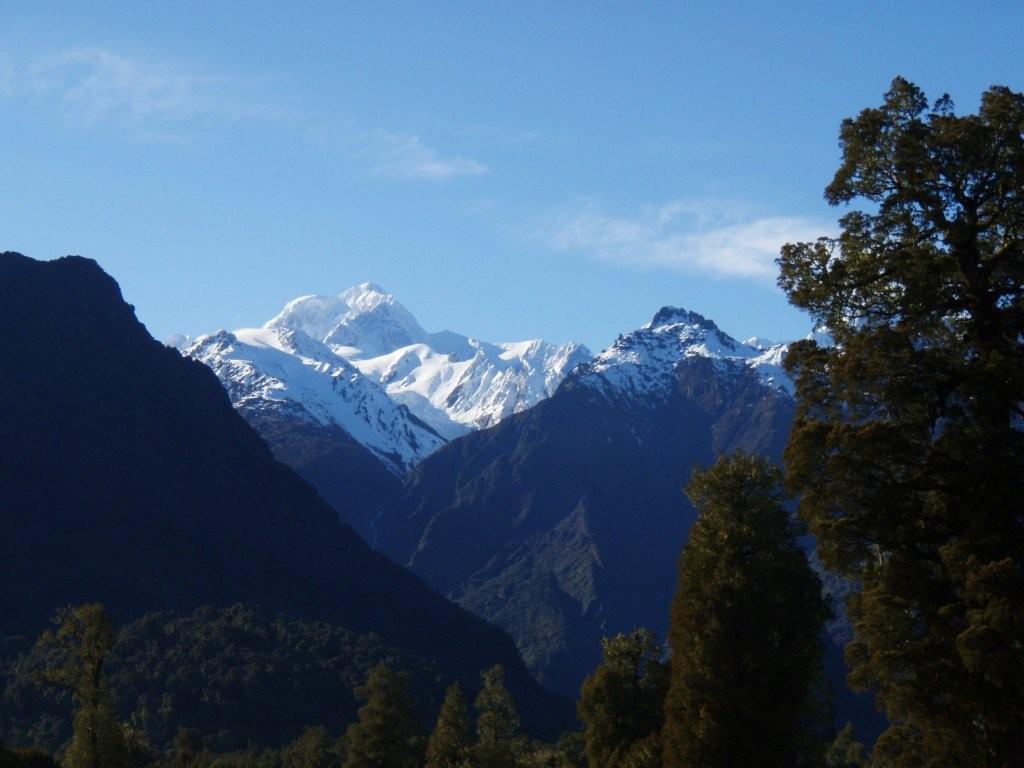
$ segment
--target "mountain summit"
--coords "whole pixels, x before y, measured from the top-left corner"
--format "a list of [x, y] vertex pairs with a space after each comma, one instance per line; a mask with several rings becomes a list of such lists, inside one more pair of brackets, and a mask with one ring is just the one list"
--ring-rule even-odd
[[[402, 304], [376, 284], [368, 282], [353, 287], [336, 296], [309, 295], [294, 299], [260, 329], [244, 329], [228, 334], [222, 330], [182, 345], [188, 355], [209, 365], [218, 375], [241, 410], [288, 410], [305, 421], [339, 426], [400, 475], [446, 440], [491, 425], [550, 396], [569, 372], [590, 358], [589, 350], [578, 344], [555, 345], [539, 340], [494, 344], [449, 331], [428, 334]], [[394, 403], [386, 404], [382, 389]]]
[[373, 283], [362, 283], [336, 296], [304, 296], [293, 300], [261, 328], [216, 332], [187, 343], [183, 353], [206, 364], [216, 373], [238, 411], [254, 426], [279, 458], [314, 485], [341, 516], [376, 545], [375, 508], [398, 487], [400, 477], [449, 440], [522, 411], [551, 395], [569, 372], [591, 357], [585, 348], [577, 344], [556, 345], [536, 340], [495, 345], [448, 331], [428, 333], [396, 298]]
[[582, 383], [596, 388], [609, 395], [642, 398], [670, 392], [676, 368], [687, 358], [705, 358], [713, 361], [722, 372], [744, 368], [752, 370], [768, 388], [791, 394], [794, 386], [781, 366], [788, 344], [769, 345], [740, 342], [720, 330], [714, 322], [695, 312], [675, 307], [662, 307], [648, 324], [618, 339], [591, 362], [577, 378]]
[[382, 288], [374, 283], [366, 282], [353, 287], [336, 296], [309, 295], [297, 298], [289, 302], [279, 314], [265, 324], [263, 328], [299, 330], [333, 348], [342, 348], [348, 357], [371, 358], [413, 344], [425, 341], [428, 336], [408, 310]]
[[522, 411], [551, 394], [574, 367], [590, 358], [589, 350], [578, 344], [555, 345], [539, 340], [494, 344], [449, 331], [427, 333], [404, 306], [378, 285], [367, 282], [353, 287], [336, 296], [304, 296], [291, 301], [264, 328], [298, 330], [321, 342], [385, 388], [392, 398], [446, 439], [492, 425], [511, 414]]

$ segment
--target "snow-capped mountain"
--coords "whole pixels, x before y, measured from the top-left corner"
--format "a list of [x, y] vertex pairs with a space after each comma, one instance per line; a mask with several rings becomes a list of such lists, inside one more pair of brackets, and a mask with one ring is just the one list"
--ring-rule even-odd
[[260, 329], [241, 329], [231, 333], [222, 330], [199, 338], [186, 348], [185, 354], [208, 365], [223, 383], [236, 408], [251, 416], [277, 415], [312, 424], [339, 427], [368, 449], [397, 474], [402, 474], [446, 441], [391, 399], [380, 385], [322, 343], [300, 330], [280, 327]]
[[345, 355], [366, 358], [381, 355], [402, 347], [425, 341], [429, 336], [410, 313], [395, 298], [374, 283], [365, 283], [353, 287], [336, 296], [303, 296], [290, 301], [279, 314], [265, 324], [264, 328], [280, 328], [300, 330]]
[[430, 333], [424, 330], [413, 316], [391, 295], [373, 283], [360, 284], [337, 296], [303, 296], [292, 301], [264, 328], [296, 330], [322, 342], [336, 354], [385, 387], [389, 395], [448, 440], [475, 429], [487, 427], [550, 396], [569, 372], [590, 358], [589, 350], [578, 344], [557, 345], [538, 340], [497, 344], [489, 343], [449, 331]]
[[794, 385], [783, 369], [782, 363], [788, 344], [775, 344], [756, 337], [746, 342], [739, 342], [719, 329], [715, 323], [694, 312], [672, 307], [664, 307], [643, 327], [619, 338], [582, 369], [577, 377], [579, 381], [609, 394], [644, 397], [668, 391], [673, 385], [680, 362], [693, 357], [711, 358], [722, 371], [744, 367], [754, 370], [766, 386], [791, 395]]
[[570, 372], [551, 397], [485, 431], [460, 436], [424, 460], [404, 480], [398, 493], [381, 505], [374, 527], [376, 545], [398, 562], [406, 564], [440, 592], [510, 631], [537, 677], [554, 690], [570, 696], [599, 660], [602, 637], [643, 625], [664, 633], [680, 549], [696, 513], [682, 492], [695, 466], [708, 466], [717, 456], [739, 450], [780, 458], [795, 405], [781, 363], [787, 347], [766, 342], [740, 343], [699, 314], [665, 307], [645, 326], [622, 336], [590, 362]]
[[341, 429], [380, 460], [394, 473], [400, 476], [448, 440], [478, 428], [487, 427], [550, 396], [571, 370], [591, 357], [588, 350], [577, 344], [556, 345], [537, 340], [495, 345], [447, 331], [428, 333], [394, 297], [372, 283], [363, 283], [337, 296], [303, 296], [292, 301], [262, 328], [221, 331], [194, 339], [177, 335], [166, 342], [207, 365], [218, 375], [234, 404], [267, 438], [282, 459], [294, 464], [294, 452], [266, 434], [267, 418]]

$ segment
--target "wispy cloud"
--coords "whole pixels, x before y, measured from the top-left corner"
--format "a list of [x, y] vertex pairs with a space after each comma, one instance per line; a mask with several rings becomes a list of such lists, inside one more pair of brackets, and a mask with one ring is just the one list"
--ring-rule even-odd
[[128, 57], [98, 48], [79, 48], [38, 59], [31, 65], [17, 86], [31, 94], [55, 99], [70, 116], [90, 126], [102, 123], [118, 123], [136, 129], [159, 128], [210, 118], [229, 121], [282, 118], [286, 112], [263, 101], [255, 93], [261, 83], [197, 73]]
[[544, 222], [545, 239], [555, 250], [576, 253], [610, 262], [637, 267], [672, 269], [726, 278], [772, 280], [776, 273], [775, 260], [783, 243], [812, 240], [832, 230], [826, 223], [801, 217], [773, 216], [750, 216], [741, 209], [710, 202], [681, 200], [645, 210], [631, 217], [609, 215], [591, 205]]
[[272, 86], [281, 82], [272, 78], [248, 79], [220, 76], [97, 48], [76, 48], [40, 58], [18, 67], [0, 50], [0, 97], [25, 97], [49, 106], [56, 105], [71, 123], [86, 128], [117, 128], [142, 138], [188, 135], [212, 126], [239, 123], [279, 124], [301, 140], [309, 141], [329, 151], [341, 152], [365, 166], [368, 174], [411, 180], [444, 180], [487, 173], [486, 165], [458, 154], [443, 154], [418, 136], [356, 126], [350, 121], [325, 117], [321, 112], [287, 106]]
[[439, 152], [423, 143], [419, 137], [386, 133], [379, 133], [376, 142], [371, 142], [371, 150], [379, 156], [376, 169], [377, 174], [413, 179], [423, 179], [440, 180], [458, 176], [475, 176], [487, 173], [488, 167], [474, 160], [460, 156], [442, 156]]

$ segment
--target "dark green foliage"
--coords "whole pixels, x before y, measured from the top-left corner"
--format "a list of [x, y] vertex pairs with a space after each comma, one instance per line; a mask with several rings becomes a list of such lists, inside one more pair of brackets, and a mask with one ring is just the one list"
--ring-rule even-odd
[[124, 740], [128, 764], [134, 768], [144, 768], [151, 765], [159, 759], [159, 752], [153, 744], [147, 733], [135, 724], [124, 721], [121, 726], [122, 736]]
[[477, 741], [473, 751], [473, 765], [477, 768], [514, 768], [525, 747], [523, 739], [519, 736], [520, 720], [516, 704], [504, 684], [504, 670], [499, 664], [482, 673], [482, 687], [475, 701]]
[[[393, 649], [374, 635], [359, 635], [323, 622], [304, 621], [239, 605], [220, 610], [201, 609], [189, 615], [151, 614], [124, 627], [107, 664], [110, 688], [120, 705], [122, 718], [140, 726], [159, 749], [170, 744], [180, 728], [190, 729], [218, 753], [254, 745], [277, 747], [295, 738], [307, 724], [318, 723], [339, 734], [356, 717], [357, 705], [353, 692], [378, 662], [409, 672], [412, 692], [418, 710], [426, 713], [435, 709], [442, 692], [439, 672], [427, 663]], [[12, 664], [0, 704], [0, 736], [15, 744], [37, 743], [55, 751], [69, 737], [70, 696], [38, 693], [25, 679], [45, 661], [37, 651]]]
[[825, 768], [869, 768], [869, 762], [863, 746], [856, 738], [852, 723], [847, 723], [837, 736], [825, 754]]
[[846, 651], [853, 684], [875, 690], [893, 725], [878, 741], [875, 756], [894, 766], [999, 766], [1024, 764], [1024, 508], [1020, 498], [1024, 472], [1024, 95], [995, 86], [983, 94], [979, 113], [957, 117], [947, 96], [931, 107], [918, 87], [898, 77], [880, 105], [842, 123], [842, 163], [825, 194], [831, 204], [863, 202], [866, 208], [842, 216], [840, 238], [785, 246], [780, 259], [780, 283], [795, 305], [810, 312], [837, 340], [833, 348], [803, 342], [791, 351], [787, 365], [797, 374], [798, 411], [786, 457], [788, 486], [800, 496], [800, 512], [816, 534], [823, 563], [860, 583], [862, 590], [848, 602], [855, 638]]
[[554, 743], [533, 742], [523, 745], [523, 750], [517, 757], [517, 768], [586, 768], [586, 761], [583, 751], [583, 743], [582, 732], [566, 732]]
[[55, 628], [42, 634], [36, 646], [37, 652], [46, 660], [36, 676], [40, 683], [58, 688], [71, 694], [75, 707], [72, 737], [61, 761], [66, 768], [129, 768], [129, 754], [107, 681], [105, 666], [116, 641], [117, 631], [102, 605], [90, 604], [61, 610], [54, 619]]
[[239, 752], [211, 755], [209, 763], [196, 768], [283, 768], [280, 751], [273, 750], [259, 750], [250, 749]]
[[[152, 611], [190, 612], [203, 605], [222, 607], [241, 602], [382, 636], [387, 644], [436, 665], [448, 678], [474, 688], [480, 670], [501, 662], [529, 711], [538, 734], [562, 732], [571, 716], [571, 704], [557, 701], [534, 683], [508, 635], [460, 608], [366, 545], [305, 482], [276, 460], [255, 431], [234, 411], [220, 382], [208, 368], [153, 340], [122, 298], [117, 284], [92, 261], [74, 256], [42, 263], [11, 252], [0, 254], [0, 340], [4, 370], [18, 373], [0, 378], [0, 590], [0, 639], [10, 635], [37, 636], [59, 605], [102, 602], [121, 625]], [[53, 360], [39, 354], [44, 347], [63, 350]]]
[[9, 749], [0, 744], [0, 768], [60, 768], [59, 764], [54, 757], [41, 750], [34, 748], [27, 748]]
[[467, 707], [464, 695], [458, 683], [454, 683], [448, 689], [435, 726], [428, 740], [426, 752], [426, 768], [461, 768], [468, 763], [469, 751], [469, 723]]
[[209, 750], [195, 731], [187, 728], [180, 728], [173, 739], [173, 743], [166, 760], [167, 768], [204, 768], [211, 762], [211, 755]]
[[585, 744], [583, 734], [577, 731], [563, 733], [554, 746], [554, 756], [550, 763], [551, 768], [582, 768], [586, 767]]
[[339, 768], [342, 762], [342, 745], [336, 740], [332, 738], [329, 731], [323, 726], [309, 727], [293, 742], [281, 750], [281, 768]]
[[359, 710], [357, 722], [349, 726], [345, 736], [346, 755], [343, 768], [419, 768], [423, 761], [424, 741], [420, 722], [413, 711], [408, 696], [406, 675], [393, 671], [384, 664], [379, 664], [372, 670], [365, 684], [355, 692], [364, 703]]
[[721, 459], [708, 470], [695, 470], [687, 492], [700, 514], [680, 557], [678, 589], [671, 611], [671, 682], [666, 699], [666, 719], [662, 735], [665, 768], [701, 766], [755, 766], [781, 768], [814, 764], [824, 747], [824, 732], [832, 721], [821, 695], [821, 630], [828, 612], [821, 596], [821, 586], [797, 540], [801, 531], [783, 505], [780, 471], [763, 458], [740, 454]]
[[652, 633], [646, 630], [637, 630], [628, 635], [617, 635], [603, 641], [603, 661], [583, 683], [578, 704], [579, 716], [584, 725], [585, 751], [589, 768], [618, 768], [630, 762], [643, 763], [648, 752], [656, 759], [660, 757], [659, 735], [664, 719], [664, 702], [669, 680], [669, 667], [661, 661], [662, 650]]

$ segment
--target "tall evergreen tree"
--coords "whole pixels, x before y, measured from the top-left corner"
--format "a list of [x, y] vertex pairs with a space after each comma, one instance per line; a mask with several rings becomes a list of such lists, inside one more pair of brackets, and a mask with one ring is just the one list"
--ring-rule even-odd
[[641, 752], [648, 751], [658, 754], [657, 741], [664, 718], [664, 704], [668, 683], [668, 668], [661, 660], [662, 650], [651, 631], [639, 629], [628, 635], [620, 634], [603, 640], [603, 661], [582, 684], [578, 710], [579, 716], [584, 725], [585, 751], [589, 768], [621, 768], [629, 759], [638, 760]]
[[341, 763], [336, 747], [335, 742], [326, 728], [322, 726], [307, 727], [298, 738], [280, 750], [281, 768], [334, 768]]
[[762, 458], [741, 454], [721, 459], [708, 470], [696, 469], [687, 491], [699, 514], [680, 557], [678, 589], [672, 606], [669, 640], [672, 652], [670, 680], [662, 737], [665, 768], [747, 766], [782, 768], [812, 764], [824, 751], [826, 725], [815, 717], [828, 716], [820, 698], [822, 679], [820, 631], [828, 612], [821, 594], [821, 585], [798, 542], [799, 528], [782, 503], [781, 472]]
[[517, 763], [524, 744], [519, 736], [520, 720], [514, 700], [504, 685], [504, 671], [501, 665], [496, 665], [482, 673], [482, 687], [475, 701], [477, 720], [477, 742], [474, 749], [474, 764], [480, 768], [513, 768]]
[[73, 735], [63, 760], [64, 768], [125, 768], [129, 762], [129, 755], [105, 674], [105, 665], [117, 639], [117, 630], [101, 603], [63, 608], [54, 619], [55, 629], [46, 631], [38, 640], [37, 649], [51, 662], [39, 672], [41, 682], [65, 689], [72, 694], [76, 705], [73, 721]]
[[419, 768], [423, 759], [423, 739], [420, 725], [409, 700], [405, 674], [394, 672], [382, 662], [371, 670], [366, 683], [355, 691], [365, 703], [359, 710], [357, 722], [349, 726], [345, 738], [346, 756], [343, 768]]
[[846, 650], [852, 684], [875, 691], [892, 724], [876, 744], [876, 755], [897, 766], [1024, 766], [1024, 503], [1024, 264], [1024, 95], [996, 86], [983, 93], [979, 113], [957, 116], [946, 95], [931, 106], [917, 86], [897, 77], [881, 105], [842, 122], [842, 163], [825, 194], [831, 205], [861, 201], [866, 207], [842, 216], [840, 237], [784, 246], [779, 282], [793, 304], [809, 312], [834, 339], [832, 347], [800, 342], [789, 353], [787, 365], [796, 376], [798, 409], [786, 455], [788, 489], [800, 495], [800, 511], [816, 535], [823, 564], [859, 582], [861, 589], [848, 603], [855, 637]]
[[453, 683], [447, 690], [435, 727], [428, 740], [426, 752], [426, 768], [459, 768], [467, 764], [469, 753], [469, 727], [467, 705], [461, 688], [458, 683]]

